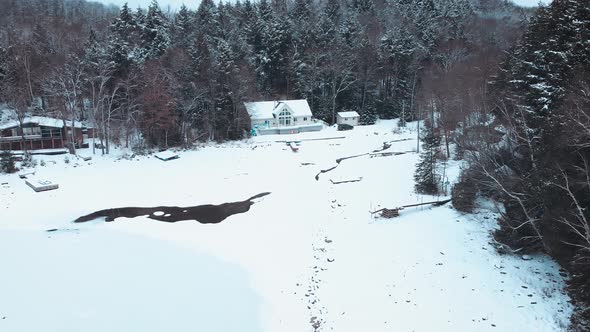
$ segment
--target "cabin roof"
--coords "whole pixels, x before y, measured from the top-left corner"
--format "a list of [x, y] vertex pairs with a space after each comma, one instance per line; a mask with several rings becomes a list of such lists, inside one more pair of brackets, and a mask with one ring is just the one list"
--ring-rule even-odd
[[276, 117], [280, 111], [286, 107], [291, 112], [293, 116], [299, 117], [306, 116], [312, 117], [312, 113], [308, 103], [304, 98], [299, 100], [288, 100], [270, 101], [250, 102], [244, 103], [245, 107], [252, 120], [263, 120], [272, 119]]
[[[32, 116], [30, 117], [26, 117], [23, 122], [23, 125], [29, 124], [33, 124], [46, 127], [63, 128], [63, 120], [55, 118], [46, 117], [40, 116]], [[19, 126], [19, 122], [17, 120], [13, 120], [0, 125], [0, 130], [3, 130]], [[76, 128], [81, 128], [85, 126], [81, 122], [75, 121], [73, 126]], [[71, 127], [71, 121], [66, 121], [66, 126]]]

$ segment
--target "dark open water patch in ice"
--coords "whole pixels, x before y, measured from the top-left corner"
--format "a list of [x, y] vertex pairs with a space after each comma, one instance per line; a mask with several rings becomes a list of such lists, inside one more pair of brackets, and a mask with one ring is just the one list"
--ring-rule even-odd
[[209, 204], [189, 207], [164, 206], [152, 207], [125, 207], [100, 210], [84, 216], [77, 218], [74, 222], [78, 223], [92, 220], [103, 217], [108, 222], [120, 217], [131, 218], [142, 216], [146, 216], [151, 219], [164, 222], [175, 222], [189, 220], [193, 220], [204, 224], [219, 223], [232, 215], [248, 212], [255, 199], [263, 197], [270, 194], [270, 192], [265, 192], [254, 196], [244, 201], [225, 203], [218, 205]]

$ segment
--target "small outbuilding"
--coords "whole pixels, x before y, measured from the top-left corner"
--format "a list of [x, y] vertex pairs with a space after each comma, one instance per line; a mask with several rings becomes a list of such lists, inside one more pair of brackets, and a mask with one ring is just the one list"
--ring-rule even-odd
[[359, 115], [356, 111], [348, 111], [346, 112], [338, 112], [337, 115], [337, 124], [345, 124], [349, 125], [354, 126], [358, 125], [360, 116]]

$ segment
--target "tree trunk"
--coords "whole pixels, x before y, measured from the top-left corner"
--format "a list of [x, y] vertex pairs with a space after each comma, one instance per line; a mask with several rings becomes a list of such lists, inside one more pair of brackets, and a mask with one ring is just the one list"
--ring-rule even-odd
[[445, 143], [447, 154], [447, 158], [451, 158], [450, 153], [449, 141], [448, 132], [445, 126], [443, 126], [443, 131], [445, 139]]

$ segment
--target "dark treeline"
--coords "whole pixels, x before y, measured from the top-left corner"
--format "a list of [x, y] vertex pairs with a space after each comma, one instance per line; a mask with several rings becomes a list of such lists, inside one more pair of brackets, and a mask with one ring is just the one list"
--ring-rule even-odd
[[590, 294], [590, 47], [590, 7], [586, 0], [554, 0], [549, 6], [539, 9], [531, 20], [522, 39], [507, 54], [498, 74], [491, 80], [487, 103], [493, 117], [462, 137], [462, 148], [470, 152], [465, 154], [470, 165], [454, 190], [456, 205], [468, 210], [476, 192], [493, 197], [503, 203], [504, 210], [496, 236], [496, 240], [509, 245], [515, 252], [545, 252], [555, 258], [572, 276], [568, 287], [578, 309], [573, 317], [574, 329], [588, 331]]
[[196, 140], [220, 140], [241, 138], [250, 126], [243, 105], [243, 101], [306, 97], [316, 117], [333, 124], [336, 111], [353, 110], [361, 113], [363, 123], [372, 123], [376, 117], [414, 119], [436, 109], [446, 137], [485, 93], [487, 77], [496, 70], [501, 53], [511, 47], [520, 34], [530, 12], [502, 0], [351, 0], [310, 0], [219, 3], [203, 0], [195, 11], [183, 7], [176, 13], [163, 12], [154, 0], [147, 9], [117, 8], [76, 0], [0, 0], [0, 83], [3, 101], [15, 110], [19, 119], [29, 113], [54, 115], [66, 119], [87, 120], [96, 127], [107, 153], [110, 142], [127, 146], [142, 143], [160, 146], [190, 144]]

